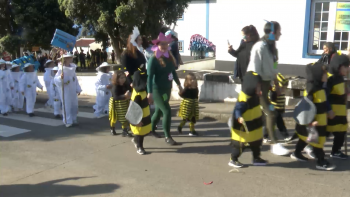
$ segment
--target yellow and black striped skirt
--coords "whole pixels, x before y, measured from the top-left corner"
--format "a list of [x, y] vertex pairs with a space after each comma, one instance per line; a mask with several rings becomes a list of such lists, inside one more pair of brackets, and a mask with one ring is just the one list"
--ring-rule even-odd
[[128, 122], [125, 117], [126, 114], [129, 106], [129, 100], [114, 100], [113, 96], [112, 98], [111, 96], [109, 103], [109, 118], [111, 126], [111, 127], [115, 127], [114, 126], [118, 120], [121, 124], [125, 124], [127, 122]]
[[190, 121], [194, 121], [194, 124], [199, 118], [199, 108], [198, 99], [190, 99], [184, 98], [186, 99], [183, 99], [180, 105], [180, 109], [178, 114], [182, 119]]

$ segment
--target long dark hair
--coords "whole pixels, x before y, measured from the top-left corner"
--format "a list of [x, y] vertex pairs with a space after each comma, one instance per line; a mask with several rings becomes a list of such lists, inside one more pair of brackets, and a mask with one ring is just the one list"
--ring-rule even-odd
[[276, 41], [274, 40], [269, 40], [269, 34], [270, 34], [272, 30], [271, 29], [271, 23], [273, 23], [274, 28], [274, 32], [272, 33], [276, 34], [277, 31], [280, 30], [281, 27], [279, 23], [275, 21], [270, 21], [272, 22], [267, 22], [264, 27], [264, 31], [265, 35], [260, 39], [262, 40], [268, 44], [269, 51], [271, 52], [274, 58], [274, 62], [277, 62], [278, 60], [278, 51], [276, 47]]
[[113, 74], [112, 79], [111, 81], [113, 85], [119, 85], [123, 86], [127, 84], [126, 83], [122, 84], [117, 84], [119, 83], [119, 79], [121, 76], [125, 76], [126, 77], [125, 73], [123, 71], [119, 70], [117, 71]]
[[245, 26], [241, 31], [245, 34], [243, 35], [249, 36], [250, 41], [255, 42], [257, 42], [259, 39], [259, 34], [255, 27], [256, 26], [250, 25], [249, 26]]
[[[130, 34], [128, 39], [127, 42], [127, 47], [125, 53], [136, 59], [137, 57], [137, 53], [138, 49], [130, 42], [132, 38], [132, 34]], [[136, 41], [136, 40], [138, 37], [134, 40]]]

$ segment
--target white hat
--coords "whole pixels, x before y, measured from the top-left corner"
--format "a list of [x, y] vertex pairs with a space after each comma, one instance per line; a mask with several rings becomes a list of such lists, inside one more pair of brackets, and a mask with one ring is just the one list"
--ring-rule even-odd
[[11, 69], [18, 67], [20, 66], [16, 64], [12, 64], [12, 68]]
[[47, 64], [54, 61], [50, 60], [47, 60], [45, 64]]
[[136, 47], [138, 46], [136, 42], [136, 39], [140, 34], [138, 27], [135, 26], [132, 33], [130, 41], [131, 44]]
[[100, 66], [95, 69], [98, 71], [100, 71], [100, 68], [105, 67], [109, 67], [110, 66], [107, 62], [103, 62]]
[[28, 63], [24, 65], [24, 68], [27, 68], [29, 66], [35, 66], [31, 63]]
[[63, 58], [70, 57], [74, 57], [74, 55], [68, 52], [66, 53], [68, 54], [64, 54], [63, 57]]
[[5, 64], [10, 65], [12, 65], [12, 62], [8, 61], [6, 61]]
[[5, 63], [7, 62], [2, 59], [0, 59], [0, 64], [7, 64]]
[[57, 66], [53, 68], [52, 71], [58, 71], [59, 69]]

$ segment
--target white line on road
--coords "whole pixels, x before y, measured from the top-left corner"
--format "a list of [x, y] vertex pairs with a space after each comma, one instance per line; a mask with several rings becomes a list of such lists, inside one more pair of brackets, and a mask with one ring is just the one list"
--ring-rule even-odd
[[[86, 112], [78, 112], [78, 115], [77, 116], [81, 118], [95, 119], [93, 118], [95, 118], [94, 113]], [[34, 110], [38, 112], [53, 113], [52, 109], [44, 108], [39, 108], [37, 109]], [[101, 114], [100, 117], [104, 117], [108, 115], [107, 114]]]
[[25, 122], [39, 124], [49, 126], [58, 126], [63, 125], [63, 124], [62, 120], [54, 119], [39, 117], [40, 116], [29, 117], [28, 115], [20, 114], [11, 114], [7, 116], [4, 116], [0, 117], [1, 118], [14, 120], [23, 121]]
[[0, 136], [5, 137], [9, 137], [20, 134], [28, 132], [32, 131], [30, 130], [17, 128], [15, 127], [6, 126], [4, 125], [0, 125]]

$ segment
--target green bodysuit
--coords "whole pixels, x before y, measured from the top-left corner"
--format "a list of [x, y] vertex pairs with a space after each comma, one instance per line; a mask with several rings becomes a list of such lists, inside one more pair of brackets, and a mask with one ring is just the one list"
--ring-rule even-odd
[[163, 116], [163, 126], [165, 137], [171, 137], [170, 133], [171, 119], [171, 109], [169, 103], [173, 79], [177, 83], [175, 84], [180, 85], [180, 82], [178, 78], [177, 74], [175, 70], [175, 66], [171, 58], [163, 58], [166, 66], [164, 67], [161, 66], [159, 60], [154, 56], [149, 59], [147, 69], [148, 78], [147, 85], [148, 93], [153, 93], [153, 97], [155, 105], [155, 111], [152, 117], [152, 131], [155, 131], [156, 124], [158, 123], [162, 112]]

